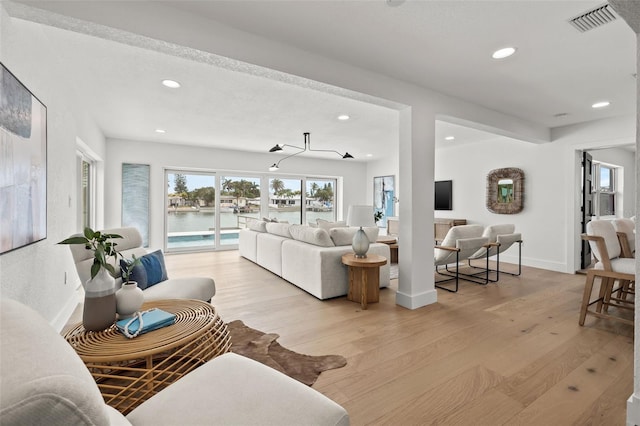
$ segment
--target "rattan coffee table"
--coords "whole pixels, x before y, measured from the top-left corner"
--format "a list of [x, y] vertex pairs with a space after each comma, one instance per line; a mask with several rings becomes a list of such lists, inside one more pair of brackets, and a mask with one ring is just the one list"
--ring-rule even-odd
[[84, 362], [96, 381], [107, 404], [126, 414], [143, 402], [167, 386], [210, 359], [229, 351], [231, 345], [230, 336], [226, 325], [217, 314], [214, 307], [208, 303], [197, 300], [173, 299], [146, 302], [141, 309], [157, 308], [176, 314], [176, 323], [131, 339], [126, 338], [115, 326], [101, 332], [87, 332], [80, 323], [66, 333], [64, 337], [72, 346]]

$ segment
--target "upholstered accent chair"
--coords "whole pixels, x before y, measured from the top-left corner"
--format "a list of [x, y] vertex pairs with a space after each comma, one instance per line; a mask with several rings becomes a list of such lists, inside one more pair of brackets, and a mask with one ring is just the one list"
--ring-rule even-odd
[[315, 390], [265, 365], [233, 353], [227, 353], [210, 360], [151, 397], [125, 416], [105, 403], [94, 379], [72, 347], [34, 310], [13, 300], [1, 299], [0, 304], [0, 339], [2, 346], [0, 361], [0, 423], [10, 425], [46, 425], [50, 426], [83, 425], [155, 425], [305, 425], [349, 425], [349, 417], [344, 408]]
[[[609, 313], [609, 308], [613, 306], [617, 310], [629, 310], [633, 313], [633, 297], [630, 293], [630, 289], [635, 281], [635, 259], [621, 257], [622, 252], [616, 232], [611, 221], [603, 220], [593, 220], [587, 224], [587, 233], [582, 235], [583, 239], [588, 241], [594, 257], [597, 261], [594, 267], [588, 270], [579, 320], [580, 326], [584, 325], [586, 315], [591, 315], [601, 318], [610, 319], [633, 325], [634, 321]], [[592, 299], [593, 286], [597, 278], [601, 284], [596, 298]], [[589, 309], [592, 305], [596, 305], [595, 310]]]
[[[208, 277], [185, 277], [183, 278], [170, 278], [143, 289], [145, 300], [174, 299], [195, 299], [209, 302], [215, 294], [215, 283], [213, 279]], [[142, 246], [142, 237], [139, 231], [133, 227], [125, 227], [105, 230], [100, 232], [120, 235], [124, 238], [112, 240], [117, 244], [117, 249], [125, 258], [130, 259], [133, 254], [139, 258], [149, 253]], [[93, 260], [93, 252], [85, 249], [83, 245], [78, 244], [70, 246], [77, 272], [81, 281], [86, 282], [90, 277], [90, 271]], [[116, 280], [116, 287], [120, 286], [122, 282], [119, 264], [113, 264], [117, 273]]]
[[[479, 284], [487, 284], [489, 281], [488, 257], [485, 256], [486, 266], [483, 278], [477, 274], [467, 274], [460, 272], [460, 263], [466, 260], [472, 255], [476, 253], [488, 244], [488, 238], [482, 236], [484, 228], [480, 225], [460, 225], [450, 228], [441, 244], [434, 247], [434, 263], [437, 274], [445, 278], [436, 281], [435, 286], [444, 290], [452, 292], [457, 292], [459, 287], [459, 279], [461, 279]], [[455, 287], [441, 285], [444, 283], [454, 281]]]
[[623, 257], [630, 258], [635, 257], [635, 224], [634, 220], [627, 218], [620, 218], [612, 221], [613, 226], [617, 234], [621, 248]]
[[[521, 275], [522, 269], [522, 257], [521, 253], [522, 243], [522, 238], [521, 233], [515, 233], [515, 224], [499, 224], [487, 226], [484, 230], [483, 236], [488, 238], [489, 244], [478, 251], [469, 257], [468, 264], [475, 268], [484, 269], [485, 266], [472, 265], [472, 260], [481, 260], [485, 262], [487, 257], [491, 258], [496, 257], [496, 269], [489, 269], [489, 271], [495, 273], [495, 278], [488, 278], [492, 282], [498, 282], [500, 273], [516, 276]], [[517, 272], [512, 272], [500, 269], [500, 254], [508, 250], [516, 243], [518, 247], [518, 265]]]

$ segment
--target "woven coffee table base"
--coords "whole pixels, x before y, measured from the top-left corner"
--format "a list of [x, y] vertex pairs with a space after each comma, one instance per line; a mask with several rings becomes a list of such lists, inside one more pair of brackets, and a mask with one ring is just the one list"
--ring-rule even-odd
[[145, 303], [142, 309], [158, 308], [176, 314], [176, 324], [147, 333], [132, 339], [127, 339], [115, 327], [99, 332], [86, 332], [80, 324], [67, 333], [65, 337], [78, 353], [96, 381], [106, 403], [126, 415], [141, 403], [194, 369], [211, 359], [229, 351], [231, 345], [230, 336], [226, 325], [218, 315], [210, 304], [194, 300], [164, 300]]

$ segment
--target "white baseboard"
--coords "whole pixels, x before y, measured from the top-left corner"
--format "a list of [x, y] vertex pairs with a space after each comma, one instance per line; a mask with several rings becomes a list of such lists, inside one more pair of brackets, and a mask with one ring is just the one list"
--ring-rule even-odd
[[627, 418], [626, 422], [627, 426], [636, 426], [640, 425], [640, 399], [633, 394], [629, 398], [627, 402]]
[[70, 298], [62, 309], [56, 317], [51, 322], [51, 326], [59, 332], [63, 329], [68, 322], [78, 305], [78, 304], [82, 302], [82, 297], [80, 296], [78, 291], [76, 291], [73, 297]]
[[426, 292], [415, 295], [409, 295], [402, 293], [399, 290], [396, 294], [396, 304], [404, 307], [408, 309], [415, 309], [437, 302], [437, 293], [435, 289]]

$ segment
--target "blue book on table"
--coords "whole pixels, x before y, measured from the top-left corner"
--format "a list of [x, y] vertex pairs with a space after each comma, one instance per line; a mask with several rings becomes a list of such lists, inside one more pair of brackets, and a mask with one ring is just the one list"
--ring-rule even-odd
[[[142, 323], [143, 321], [142, 329], [139, 334], [143, 334], [150, 331], [170, 325], [174, 324], [176, 319], [176, 315], [156, 308], [142, 312]], [[129, 322], [128, 333], [132, 335], [136, 334], [140, 326], [139, 318], [135, 316], [132, 318], [128, 318], [119, 320], [115, 323], [117, 328], [126, 335], [125, 328]]]

